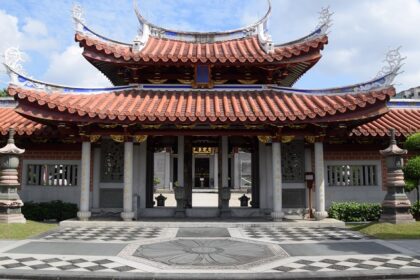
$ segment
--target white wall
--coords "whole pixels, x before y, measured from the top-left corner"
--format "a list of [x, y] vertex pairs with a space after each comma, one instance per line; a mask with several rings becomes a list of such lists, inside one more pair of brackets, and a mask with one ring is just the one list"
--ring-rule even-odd
[[[80, 177], [81, 173], [80, 166], [80, 161], [68, 160], [22, 160], [22, 177], [21, 188], [18, 192], [23, 202], [31, 201], [36, 202], [48, 202], [54, 200], [60, 200], [64, 202], [74, 203], [79, 205], [80, 199]], [[56, 186], [26, 186], [27, 170], [27, 164], [75, 164], [79, 165], [78, 180], [79, 185], [70, 187]]]

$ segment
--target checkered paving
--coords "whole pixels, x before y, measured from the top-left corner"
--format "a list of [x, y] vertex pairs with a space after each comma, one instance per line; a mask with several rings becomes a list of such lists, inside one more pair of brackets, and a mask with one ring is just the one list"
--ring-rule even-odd
[[2, 256], [0, 259], [0, 269], [8, 269], [31, 270], [67, 271], [88, 272], [139, 272], [139, 269], [108, 259], [103, 259], [69, 258], [67, 259], [55, 257], [45, 258], [23, 257], [17, 257], [15, 258], [7, 256]]
[[146, 239], [156, 238], [160, 237], [162, 233], [162, 229], [158, 228], [129, 227], [128, 227], [71, 227], [67, 228], [64, 228], [57, 231], [49, 234], [43, 237], [42, 239], [49, 240], [65, 240], [88, 241], [95, 241], [118, 242], [128, 242], [137, 240]]
[[272, 227], [274, 228], [264, 227], [257, 227], [253, 228], [247, 228], [241, 229], [243, 235], [248, 238], [257, 239], [263, 241], [269, 241], [281, 243], [286, 243], [308, 241], [312, 241], [316, 242], [323, 241], [330, 241], [353, 240], [361, 240], [367, 238], [362, 235], [356, 232], [344, 229], [338, 228], [280, 228]]
[[395, 269], [407, 269], [420, 268], [420, 256], [415, 257], [401, 256], [383, 256], [379, 257], [375, 256], [364, 256], [362, 257], [343, 258], [337, 257], [332, 258], [314, 259], [306, 258], [297, 260], [293, 262], [274, 268], [274, 270], [290, 273], [297, 272], [329, 272], [336, 271], [359, 270], [372, 270]]

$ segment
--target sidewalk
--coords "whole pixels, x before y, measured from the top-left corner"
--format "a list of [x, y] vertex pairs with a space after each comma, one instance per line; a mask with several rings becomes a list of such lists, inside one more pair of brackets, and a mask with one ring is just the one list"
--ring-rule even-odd
[[20, 241], [0, 241], [0, 278], [37, 279], [373, 279], [420, 278], [420, 241], [402, 240], [389, 242], [370, 238], [344, 228], [327, 227], [321, 228], [287, 227], [256, 225], [252, 227], [229, 227], [224, 223], [214, 227], [209, 226], [177, 227], [175, 221], [172, 227], [144, 226], [111, 226], [63, 227], [34, 238]]

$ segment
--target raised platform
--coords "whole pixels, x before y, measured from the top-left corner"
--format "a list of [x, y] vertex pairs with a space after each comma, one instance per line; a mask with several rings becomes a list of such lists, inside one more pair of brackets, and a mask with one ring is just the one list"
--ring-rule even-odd
[[60, 227], [99, 227], [103, 226], [112, 227], [147, 227], [170, 228], [216, 227], [231, 228], [269, 227], [281, 227], [285, 228], [290, 227], [307, 227], [315, 228], [328, 227], [345, 228], [345, 223], [335, 219], [325, 219], [321, 221], [309, 220], [285, 220], [281, 222], [274, 222], [263, 218], [241, 219], [237, 218], [233, 219], [197, 218], [191, 218], [179, 219], [171, 218], [163, 219], [165, 218], [144, 219], [140, 221], [136, 221], [126, 222], [114, 219], [97, 218], [97, 219], [84, 222], [73, 219], [60, 222]]

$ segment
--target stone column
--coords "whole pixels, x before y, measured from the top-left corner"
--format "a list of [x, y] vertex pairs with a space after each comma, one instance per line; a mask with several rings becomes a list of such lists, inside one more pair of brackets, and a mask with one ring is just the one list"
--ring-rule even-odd
[[222, 185], [219, 187], [229, 187], [228, 176], [228, 140], [227, 136], [222, 136], [221, 150], [222, 156], [222, 175]]
[[213, 164], [214, 182], [214, 189], [218, 189], [219, 187], [219, 168], [218, 163], [219, 165], [218, 158], [218, 154], [217, 150], [214, 154], [213, 158], [214, 164]]
[[121, 218], [125, 221], [130, 221], [134, 218], [133, 205], [133, 142], [124, 142], [124, 178], [123, 201], [123, 211], [121, 214]]
[[235, 148], [233, 154], [232, 161], [233, 169], [232, 167], [233, 173], [232, 171], [233, 187], [234, 189], [238, 189], [241, 187], [240, 174], [240, 159], [238, 149]]
[[[305, 172], [313, 172], [312, 167], [312, 151], [310, 148], [306, 148], [304, 149], [305, 163]], [[308, 205], [307, 206], [309, 213], [309, 216], [312, 216], [311, 212], [313, 210], [311, 209], [309, 209], [310, 205], [309, 204], [311, 204], [311, 207], [312, 208], [313, 208], [313, 200], [312, 196], [314, 188], [310, 189], [306, 187], [306, 202]], [[311, 197], [311, 203], [308, 202]]]
[[91, 214], [89, 206], [90, 184], [90, 174], [91, 152], [91, 143], [86, 141], [82, 143], [82, 148], [81, 171], [81, 189], [80, 200], [79, 211], [77, 214], [78, 218], [82, 221], [86, 221], [90, 218]]
[[171, 166], [170, 162], [171, 156], [170, 148], [166, 148], [165, 151], [164, 158], [164, 162], [165, 166], [164, 168], [165, 172], [164, 177], [164, 189], [169, 190], [170, 188]]
[[284, 213], [282, 210], [282, 184], [281, 161], [281, 146], [280, 142], [272, 142], [272, 166], [273, 180], [272, 184], [273, 194], [273, 208], [271, 214], [272, 219], [275, 221], [281, 221], [284, 217]]
[[219, 148], [221, 151], [221, 158], [222, 156], [221, 163], [222, 170], [221, 179], [221, 186], [219, 183], [219, 190], [220, 210], [220, 216], [223, 217], [230, 217], [231, 213], [230, 212], [229, 206], [230, 194], [230, 189], [228, 183], [228, 140], [227, 136], [222, 136], [221, 138], [221, 142], [219, 146]]
[[180, 186], [184, 186], [184, 136], [178, 136], [178, 169], [177, 174], [178, 172], [177, 179], [177, 185]]
[[315, 219], [320, 220], [324, 219], [329, 216], [325, 209], [325, 184], [324, 159], [323, 142], [315, 142], [315, 182], [316, 200], [316, 204]]

